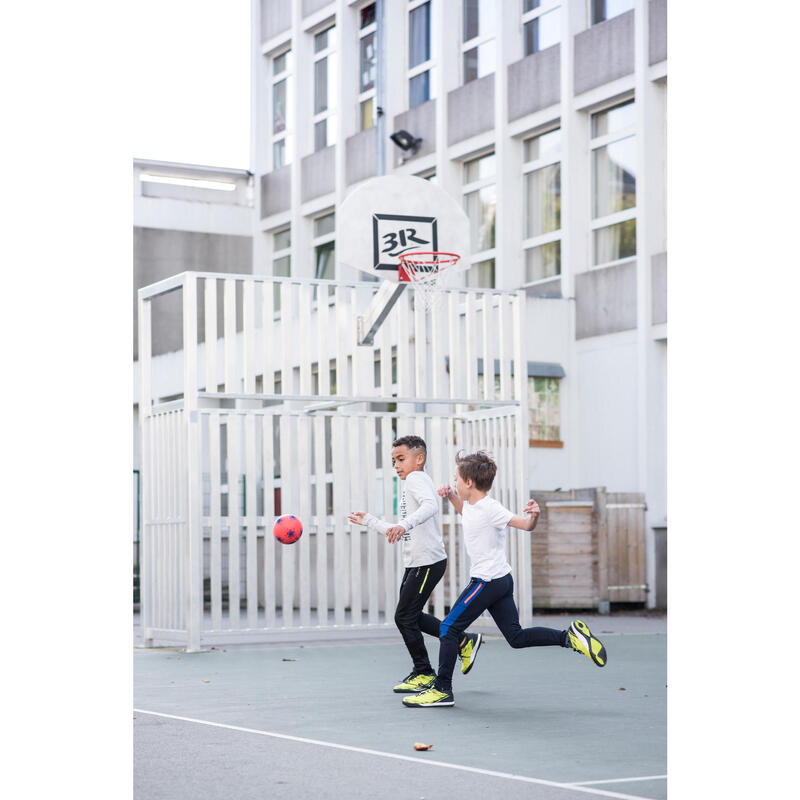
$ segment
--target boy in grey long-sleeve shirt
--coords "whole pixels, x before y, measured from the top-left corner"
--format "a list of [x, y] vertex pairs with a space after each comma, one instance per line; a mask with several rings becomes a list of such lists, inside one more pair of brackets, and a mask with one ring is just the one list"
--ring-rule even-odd
[[[367, 526], [369, 530], [385, 534], [389, 542], [402, 541], [402, 554], [404, 570], [395, 617], [395, 621], [413, 661], [412, 672], [392, 690], [399, 693], [419, 692], [431, 684], [436, 674], [430, 663], [422, 633], [438, 638], [440, 634], [440, 621], [425, 611], [430, 594], [444, 574], [447, 561], [439, 519], [439, 501], [433, 481], [424, 470], [427, 452], [424, 440], [416, 436], [405, 436], [393, 441], [392, 458], [394, 467], [403, 484], [398, 523], [392, 524], [363, 511], [353, 512], [348, 517], [352, 523]], [[460, 647], [463, 674], [468, 672], [473, 663], [482, 639], [481, 635], [465, 634]]]

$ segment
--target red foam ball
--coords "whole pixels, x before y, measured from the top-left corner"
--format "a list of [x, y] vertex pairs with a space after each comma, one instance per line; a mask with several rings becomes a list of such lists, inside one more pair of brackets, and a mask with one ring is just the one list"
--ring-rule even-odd
[[303, 527], [301, 522], [295, 515], [282, 515], [276, 521], [273, 527], [273, 534], [276, 539], [283, 544], [292, 544], [299, 540], [303, 532]]

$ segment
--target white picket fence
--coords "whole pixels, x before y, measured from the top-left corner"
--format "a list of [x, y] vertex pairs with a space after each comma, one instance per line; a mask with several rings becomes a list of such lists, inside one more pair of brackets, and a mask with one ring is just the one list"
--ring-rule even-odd
[[[499, 469], [492, 495], [511, 508], [521, 509], [528, 495], [525, 474], [527, 400], [521, 329], [522, 294], [488, 290], [450, 290], [439, 312], [427, 315], [409, 287], [368, 348], [356, 345], [356, 316], [364, 313], [377, 285], [189, 272], [139, 291], [140, 415], [142, 436], [141, 610], [144, 642], [184, 643], [188, 650], [225, 642], [267, 640], [278, 631], [347, 631], [392, 624], [401, 572], [398, 547], [346, 521], [349, 510], [368, 510], [380, 516], [395, 517], [400, 487], [389, 460], [392, 440], [412, 432], [425, 437], [429, 450], [427, 469], [437, 484], [453, 479], [456, 451], [485, 448], [495, 455]], [[183, 397], [165, 401], [150, 353], [154, 299], [182, 290]], [[459, 520], [445, 503], [442, 511], [449, 570], [431, 597], [433, 613], [442, 617], [469, 577]], [[509, 550], [523, 624], [531, 619], [530, 534], [510, 531]], [[304, 535], [294, 546], [279, 545], [271, 534], [278, 513], [293, 513], [304, 522]], [[484, 381], [483, 365], [494, 379]]]

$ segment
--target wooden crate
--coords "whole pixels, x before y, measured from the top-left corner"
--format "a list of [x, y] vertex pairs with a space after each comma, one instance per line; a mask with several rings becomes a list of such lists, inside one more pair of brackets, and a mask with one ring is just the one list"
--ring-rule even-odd
[[533, 607], [548, 608], [560, 608], [596, 606], [599, 598], [597, 528], [595, 523], [594, 506], [592, 500], [560, 499], [539, 501], [543, 512], [532, 539]]
[[644, 533], [646, 508], [643, 495], [636, 493], [608, 493], [606, 499], [608, 555], [607, 588], [610, 602], [645, 602], [647, 594]]
[[642, 494], [607, 493], [603, 487], [555, 492], [531, 492], [543, 511], [532, 538], [531, 549], [534, 608], [596, 608], [607, 610], [611, 602], [646, 602], [644, 538], [644, 499]]

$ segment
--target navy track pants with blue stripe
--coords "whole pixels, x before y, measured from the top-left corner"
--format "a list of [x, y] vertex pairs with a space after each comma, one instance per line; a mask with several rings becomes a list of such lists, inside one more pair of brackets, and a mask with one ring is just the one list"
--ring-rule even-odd
[[522, 628], [519, 622], [519, 615], [513, 596], [513, 577], [509, 574], [491, 581], [472, 578], [457, 600], [449, 614], [440, 626], [440, 641], [439, 664], [436, 685], [441, 691], [450, 691], [452, 686], [452, 676], [464, 631], [487, 609], [504, 636], [513, 649], [540, 646], [565, 646], [567, 631], [544, 627]]

